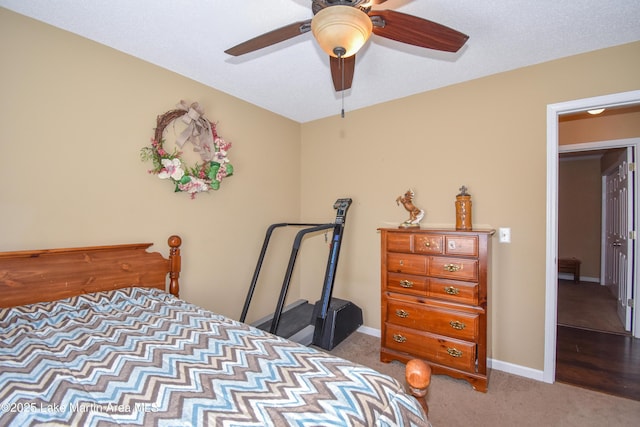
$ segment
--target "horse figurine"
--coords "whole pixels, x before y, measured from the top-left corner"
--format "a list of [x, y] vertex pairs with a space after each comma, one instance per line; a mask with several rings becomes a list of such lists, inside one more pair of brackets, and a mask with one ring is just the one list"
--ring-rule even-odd
[[423, 219], [424, 215], [424, 210], [420, 209], [413, 204], [413, 199], [415, 195], [413, 190], [409, 189], [403, 196], [399, 196], [396, 200], [397, 205], [402, 204], [407, 211], [408, 211], [410, 216], [408, 220], [404, 221], [401, 225], [401, 227], [420, 227], [419, 222]]

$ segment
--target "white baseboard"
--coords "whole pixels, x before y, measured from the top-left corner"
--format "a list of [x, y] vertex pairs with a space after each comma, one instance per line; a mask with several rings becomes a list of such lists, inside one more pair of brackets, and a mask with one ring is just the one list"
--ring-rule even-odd
[[490, 369], [493, 369], [507, 373], [527, 378], [539, 381], [544, 382], [543, 371], [530, 368], [498, 360], [492, 359], [488, 359], [487, 364]]
[[[498, 360], [489, 358], [487, 362], [489, 368], [501, 371], [507, 373], [543, 382], [543, 371]], [[357, 331], [365, 334], [379, 338], [381, 337], [381, 331], [375, 328], [364, 326], [360, 326]]]
[[357, 331], [367, 335], [374, 336], [380, 338], [381, 336], [381, 330], [379, 329], [369, 327], [365, 326], [360, 326], [357, 330]]
[[[573, 281], [575, 279], [574, 278], [573, 274], [569, 273], [558, 273], [558, 279]], [[591, 282], [599, 283], [601, 278], [593, 277], [580, 276], [580, 281]]]

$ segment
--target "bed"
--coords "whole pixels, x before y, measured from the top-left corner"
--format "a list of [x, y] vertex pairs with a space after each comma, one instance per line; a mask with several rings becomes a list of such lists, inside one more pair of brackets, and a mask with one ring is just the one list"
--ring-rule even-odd
[[168, 259], [157, 252], [149, 252], [150, 243], [8, 252], [0, 254], [0, 425], [126, 425], [185, 426], [204, 425], [237, 426], [428, 426], [425, 397], [430, 375], [428, 365], [413, 360], [407, 366], [408, 389], [391, 377], [316, 349], [303, 346], [202, 308], [180, 299], [181, 238], [170, 236]]

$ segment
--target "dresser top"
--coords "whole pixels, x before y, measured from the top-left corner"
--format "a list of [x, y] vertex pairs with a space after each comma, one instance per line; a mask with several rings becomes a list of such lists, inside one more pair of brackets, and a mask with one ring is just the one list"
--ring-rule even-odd
[[490, 236], [495, 233], [495, 229], [482, 229], [462, 230], [458, 230], [451, 228], [434, 228], [412, 227], [408, 228], [400, 227], [395, 228], [378, 228], [378, 230], [383, 231], [396, 233], [429, 234], [459, 234], [463, 233], [468, 234], [486, 234]]

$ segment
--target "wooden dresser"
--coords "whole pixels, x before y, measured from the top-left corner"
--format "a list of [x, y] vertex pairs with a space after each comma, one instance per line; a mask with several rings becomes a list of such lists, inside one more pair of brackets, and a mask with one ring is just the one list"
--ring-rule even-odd
[[490, 243], [494, 230], [461, 231], [442, 229], [421, 229], [385, 228], [381, 231], [381, 282], [382, 334], [380, 359], [384, 362], [395, 360], [405, 362], [416, 357], [421, 358], [428, 362], [434, 374], [445, 374], [468, 381], [476, 390], [486, 392], [487, 388], [487, 287]]

